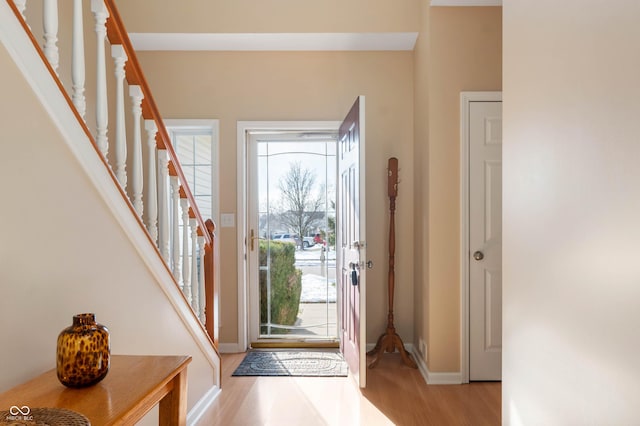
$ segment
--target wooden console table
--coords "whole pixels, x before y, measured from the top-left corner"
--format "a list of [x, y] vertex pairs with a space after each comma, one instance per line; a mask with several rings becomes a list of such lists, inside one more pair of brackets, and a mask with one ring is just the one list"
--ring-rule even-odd
[[95, 385], [85, 388], [76, 389], [64, 387], [58, 380], [55, 369], [49, 371], [0, 395], [0, 410], [7, 410], [12, 406], [27, 406], [31, 408], [65, 408], [82, 414], [88, 418], [93, 426], [112, 425], [134, 425], [159, 402], [159, 425], [186, 426], [187, 396], [187, 366], [191, 360], [191, 356], [136, 356], [112, 355], [110, 369], [105, 379]]

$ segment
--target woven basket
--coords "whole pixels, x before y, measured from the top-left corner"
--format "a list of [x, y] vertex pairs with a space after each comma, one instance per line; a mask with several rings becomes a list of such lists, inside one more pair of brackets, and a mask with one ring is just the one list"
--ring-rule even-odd
[[8, 411], [0, 411], [0, 425], [3, 426], [91, 426], [90, 422], [84, 415], [67, 409], [57, 408], [33, 408], [28, 415], [24, 416], [21, 414], [14, 416]]

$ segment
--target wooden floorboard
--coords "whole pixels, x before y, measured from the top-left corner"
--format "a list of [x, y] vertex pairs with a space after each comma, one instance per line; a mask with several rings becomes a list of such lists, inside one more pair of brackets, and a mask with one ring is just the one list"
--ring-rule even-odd
[[466, 425], [474, 426], [501, 424], [501, 384], [493, 382], [462, 385], [427, 385], [418, 370], [405, 367], [398, 354], [385, 354], [376, 368], [368, 370], [368, 387], [361, 391], [355, 386], [352, 377], [341, 378], [273, 377], [231, 377], [232, 373], [245, 356], [241, 354], [222, 354], [223, 370], [222, 392], [200, 421], [198, 425], [290, 425], [294, 426], [337, 425]]

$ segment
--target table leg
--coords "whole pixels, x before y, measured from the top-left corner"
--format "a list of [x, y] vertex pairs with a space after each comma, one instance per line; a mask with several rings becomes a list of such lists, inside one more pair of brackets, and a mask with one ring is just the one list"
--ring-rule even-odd
[[173, 389], [159, 402], [159, 426], [186, 426], [187, 402], [187, 372], [185, 367], [173, 380]]

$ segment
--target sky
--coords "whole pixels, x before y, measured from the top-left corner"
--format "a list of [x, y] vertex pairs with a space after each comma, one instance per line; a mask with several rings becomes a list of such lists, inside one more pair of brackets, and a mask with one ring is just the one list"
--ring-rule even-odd
[[[279, 186], [280, 181], [289, 171], [292, 164], [299, 162], [303, 168], [312, 170], [316, 178], [314, 188], [317, 192], [325, 187], [325, 203], [327, 210], [331, 209], [330, 200], [335, 199], [336, 179], [336, 168], [335, 141], [298, 141], [279, 141], [258, 142], [258, 168], [257, 183], [260, 214], [279, 212], [282, 196]], [[271, 233], [278, 231], [286, 232], [294, 230], [272, 228]]]

